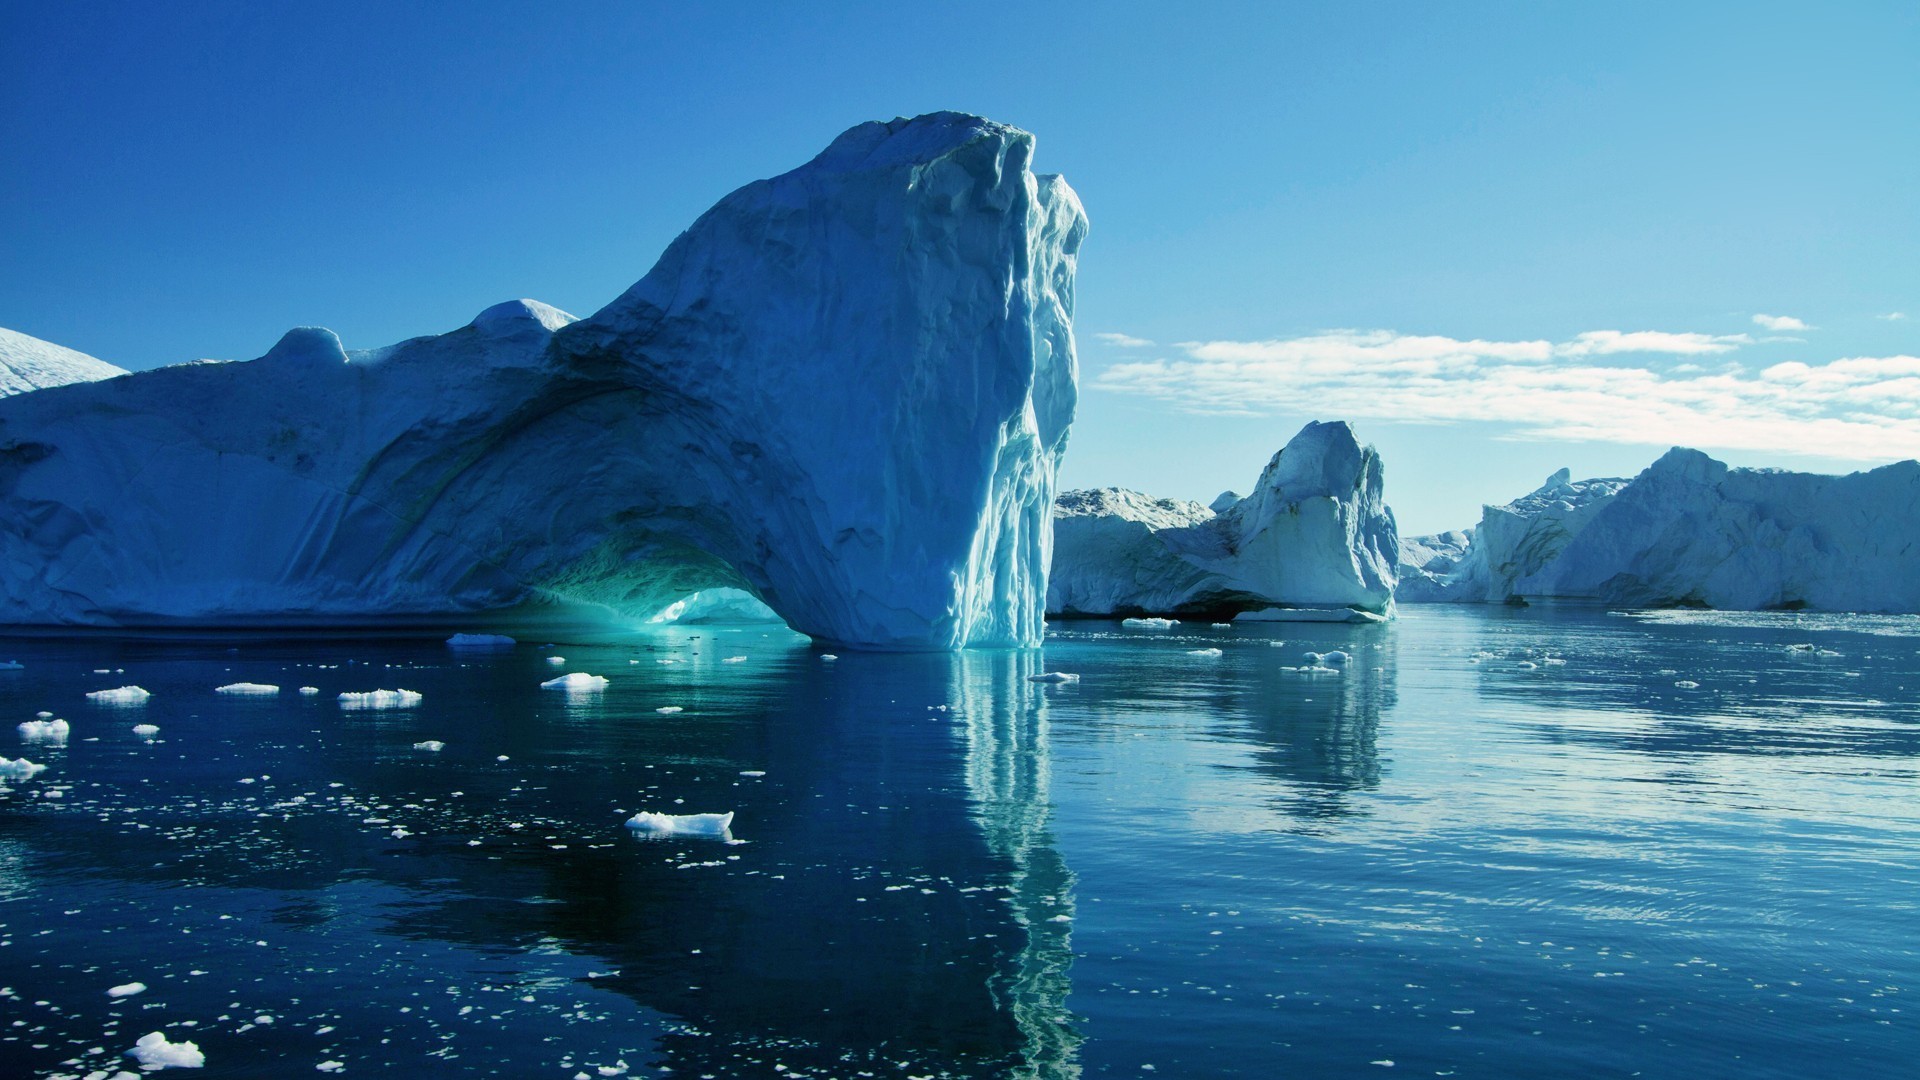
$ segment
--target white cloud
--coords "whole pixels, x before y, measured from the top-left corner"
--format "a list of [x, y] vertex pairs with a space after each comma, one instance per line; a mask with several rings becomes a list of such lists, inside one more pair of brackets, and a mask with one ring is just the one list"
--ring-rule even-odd
[[1122, 348], [1141, 348], [1152, 347], [1155, 343], [1150, 340], [1116, 332], [1102, 332], [1092, 335], [1097, 339], [1107, 344]]
[[[1567, 342], [1469, 340], [1340, 329], [1285, 340], [1184, 342], [1184, 358], [1123, 362], [1107, 368], [1092, 381], [1095, 388], [1159, 399], [1191, 414], [1242, 415], [1311, 411], [1314, 415], [1424, 423], [1484, 422], [1505, 426], [1512, 437], [1803, 453], [1863, 461], [1920, 456], [1920, 357], [1848, 357], [1823, 364], [1779, 363], [1755, 374], [1732, 362], [1709, 369], [1657, 357], [1695, 357], [1730, 351], [1747, 340], [1744, 336], [1603, 331], [1584, 333]], [[1605, 358], [1630, 354], [1650, 357], [1633, 364]]]
[[1767, 330], [1776, 332], [1805, 331], [1814, 328], [1799, 318], [1764, 314], [1755, 314], [1752, 318], [1753, 323]]
[[1902, 321], [1907, 319], [1908, 315], [1903, 312], [1895, 311], [1876, 316], [1876, 318], [1886, 321]]

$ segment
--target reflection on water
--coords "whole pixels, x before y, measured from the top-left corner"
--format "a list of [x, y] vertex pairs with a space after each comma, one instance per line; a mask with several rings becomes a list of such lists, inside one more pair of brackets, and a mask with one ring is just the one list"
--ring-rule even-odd
[[[154, 1029], [203, 1047], [210, 1076], [285, 1077], [334, 1061], [358, 1075], [1014, 1076], [1537, 1075], [1898, 1076], [1920, 1048], [1900, 1004], [1920, 975], [1911, 942], [1920, 936], [1920, 663], [1911, 620], [1643, 618], [1554, 610], [1416, 609], [1389, 626], [1182, 627], [1156, 633], [1077, 622], [1050, 636], [1044, 652], [825, 656], [780, 630], [706, 626], [473, 656], [428, 643], [76, 641], [22, 644], [25, 671], [0, 673], [0, 721], [53, 709], [74, 724], [66, 746], [10, 744], [49, 769], [0, 793], [0, 1010], [0, 1075], [88, 1075]], [[736, 842], [635, 838], [621, 822], [638, 812], [734, 812]], [[401, 685], [425, 695], [414, 710], [343, 713], [333, 695]], [[83, 692], [132, 682], [155, 692], [137, 709], [89, 705]], [[540, 691], [539, 683], [568, 670], [609, 676], [603, 693]], [[226, 699], [211, 688], [242, 679], [284, 686], [278, 698]], [[1306, 652], [1350, 652], [1343, 674], [1305, 674]], [[1079, 672], [1078, 683], [1029, 683], [1042, 670]], [[109, 999], [106, 988], [138, 980], [144, 993]]]

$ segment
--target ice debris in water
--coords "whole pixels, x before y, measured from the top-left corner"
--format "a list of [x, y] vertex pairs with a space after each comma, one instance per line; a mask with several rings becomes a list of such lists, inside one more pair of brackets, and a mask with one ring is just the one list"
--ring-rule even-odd
[[42, 741], [54, 743], [63, 743], [67, 741], [71, 726], [63, 719], [37, 720], [24, 722], [18, 725], [18, 729], [23, 739], [30, 741]]
[[280, 691], [280, 687], [276, 685], [247, 682], [238, 682], [217, 687], [216, 692], [222, 694], [244, 696], [264, 696], [277, 695]]
[[1674, 683], [1675, 688], [1686, 689], [1697, 689], [1700, 685], [1697, 681], [1689, 680], [1679, 680]]
[[835, 661], [839, 658], [836, 654], [821, 654], [820, 659], [824, 662], [830, 662]]
[[642, 811], [636, 814], [625, 823], [628, 828], [656, 835], [673, 835], [711, 837], [724, 837], [730, 829], [735, 813], [667, 814]]
[[1142, 628], [1165, 629], [1179, 624], [1177, 620], [1154, 617], [1147, 617], [1143, 618], [1126, 618], [1122, 620], [1122, 626], [1129, 628]]
[[541, 689], [560, 689], [572, 693], [591, 692], [604, 690], [610, 681], [607, 677], [576, 672], [540, 683]]
[[1077, 682], [1081, 679], [1078, 674], [1055, 671], [1029, 676], [1027, 677], [1029, 682], [1044, 683], [1060, 683]]
[[146, 984], [136, 981], [110, 987], [106, 992], [109, 997], [120, 998], [134, 995], [144, 992], [147, 988]]
[[88, 700], [104, 704], [141, 704], [151, 697], [151, 693], [135, 684], [116, 688], [89, 692], [85, 695]]
[[15, 661], [10, 660], [6, 661], [0, 661], [0, 670], [23, 670], [25, 666]]
[[1223, 650], [1219, 648], [1203, 648], [1188, 651], [1188, 655], [1199, 657], [1219, 657], [1224, 655]]
[[661, 706], [654, 711], [661, 714], [675, 714], [684, 711], [682, 706]]
[[413, 744], [413, 749], [423, 751], [434, 752], [438, 752], [444, 749], [445, 743], [438, 740], [425, 740]]
[[159, 733], [160, 729], [157, 725], [149, 724], [140, 724], [134, 726], [131, 730], [135, 735], [147, 738], [151, 738]]
[[306, 696], [312, 696], [320, 694], [319, 688], [311, 686], [303, 686], [298, 689], [299, 694]]
[[25, 758], [11, 759], [0, 757], [0, 780], [11, 779], [29, 779], [45, 769], [45, 765], [34, 763]]
[[140, 1038], [127, 1054], [137, 1059], [145, 1070], [157, 1070], [171, 1067], [188, 1068], [201, 1068], [205, 1066], [205, 1057], [195, 1042], [187, 1041], [172, 1044], [163, 1032], [155, 1031]]
[[1212, 629], [1231, 629], [1234, 625], [1230, 622], [1216, 622], [1211, 624]]
[[517, 640], [506, 635], [457, 633], [446, 640], [446, 645], [455, 648], [503, 648], [516, 646]]
[[344, 709], [387, 709], [416, 707], [422, 700], [424, 695], [414, 691], [403, 689], [389, 690], [377, 689], [370, 692], [343, 692], [338, 697], [339, 706]]
[[565, 663], [565, 658], [561, 656], [550, 656], [546, 658], [546, 662], [551, 665], [561, 665]]

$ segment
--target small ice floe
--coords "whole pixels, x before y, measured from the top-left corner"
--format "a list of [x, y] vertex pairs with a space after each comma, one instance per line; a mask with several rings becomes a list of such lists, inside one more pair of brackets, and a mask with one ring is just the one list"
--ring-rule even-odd
[[1320, 655], [1320, 662], [1330, 666], [1342, 666], [1350, 663], [1352, 657], [1347, 652], [1340, 650], [1333, 650]]
[[733, 656], [723, 658], [722, 663], [740, 663], [746, 661], [747, 657], [743, 655]]
[[421, 751], [434, 752], [442, 751], [445, 747], [445, 743], [439, 740], [425, 740], [413, 744], [413, 749]]
[[1231, 629], [1233, 625], [1231, 622], [1216, 622], [1211, 624], [1212, 629]]
[[1532, 670], [1537, 669], [1539, 665], [1533, 661], [1529, 660], [1521, 660], [1516, 663], [1516, 667], [1523, 670]]
[[675, 714], [684, 711], [682, 706], [663, 706], [657, 708], [655, 711], [660, 714]]
[[1696, 681], [1690, 680], [1678, 680], [1673, 684], [1676, 688], [1685, 689], [1694, 689], [1699, 688], [1700, 684]]
[[456, 648], [484, 649], [493, 648], [511, 648], [517, 644], [517, 640], [506, 635], [457, 633], [446, 640], [447, 647]]
[[1816, 650], [1816, 646], [1812, 643], [1797, 643], [1787, 646], [1787, 651], [1797, 652], [1810, 653]]
[[1080, 681], [1080, 675], [1072, 673], [1054, 671], [1028, 676], [1027, 681], [1039, 683], [1067, 683]]
[[298, 689], [298, 693], [304, 696], [314, 696], [320, 693], [319, 688], [311, 686], [303, 686]]
[[127, 1055], [137, 1059], [145, 1070], [158, 1070], [172, 1067], [183, 1068], [204, 1068], [205, 1056], [193, 1041], [170, 1042], [164, 1033], [155, 1031], [140, 1038]]
[[22, 738], [27, 741], [63, 744], [68, 740], [71, 726], [63, 719], [37, 720], [23, 722], [17, 726]]
[[339, 705], [342, 709], [391, 709], [412, 708], [418, 706], [423, 699], [423, 694], [405, 689], [377, 689], [369, 692], [344, 692], [337, 696]]
[[1166, 629], [1178, 625], [1178, 621], [1165, 618], [1151, 617], [1139, 618], [1124, 618], [1120, 623], [1125, 628]]
[[11, 759], [0, 757], [0, 780], [14, 779], [19, 780], [29, 779], [46, 769], [45, 765], [34, 763], [25, 758]]
[[0, 670], [24, 670], [24, 665], [12, 660], [0, 661]]
[[740, 770], [739, 775], [744, 777], [755, 778], [763, 777], [767, 775], [764, 770]]
[[727, 838], [735, 813], [668, 814], [642, 811], [636, 814], [625, 823], [629, 829], [657, 836], [673, 835], [698, 837]]
[[142, 993], [148, 988], [145, 983], [136, 981], [114, 986], [105, 991], [108, 997], [115, 998], [121, 998]]
[[143, 738], [151, 739], [153, 737], [158, 735], [160, 729], [157, 725], [149, 724], [139, 724], [132, 727], [132, 733]]
[[607, 677], [576, 672], [540, 683], [541, 689], [554, 689], [563, 690], [569, 693], [590, 693], [604, 690], [610, 682]]
[[116, 705], [135, 705], [144, 704], [152, 695], [146, 690], [136, 685], [130, 685], [109, 689], [89, 692], [85, 695], [88, 700], [101, 704]]
[[564, 657], [560, 656], [550, 656], [546, 658], [546, 662], [551, 665], [561, 665], [566, 662]]
[[345, 1063], [338, 1060], [326, 1060], [315, 1065], [315, 1070], [325, 1073], [333, 1073], [341, 1071], [345, 1068]]
[[836, 661], [839, 657], [835, 654], [821, 654], [820, 660], [824, 662], [829, 662]]
[[1219, 648], [1203, 648], [1188, 651], [1187, 655], [1199, 657], [1219, 657], [1224, 655], [1223, 650]]
[[216, 687], [216, 693], [239, 696], [272, 696], [280, 693], [280, 687], [276, 685], [247, 682], [239, 682]]

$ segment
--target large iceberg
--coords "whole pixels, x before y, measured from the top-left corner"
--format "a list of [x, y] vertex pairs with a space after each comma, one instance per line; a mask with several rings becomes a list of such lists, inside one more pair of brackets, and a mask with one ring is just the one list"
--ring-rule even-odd
[[[1601, 480], [1569, 485], [1563, 472], [1519, 505], [1533, 513], [1498, 514], [1490, 507], [1456, 573], [1464, 581], [1477, 572], [1484, 587], [1462, 590], [1457, 598], [1472, 600], [1584, 600], [1622, 607], [1695, 606], [1729, 610], [1806, 609], [1892, 613], [1920, 612], [1920, 561], [1913, 553], [1913, 536], [1920, 531], [1920, 462], [1908, 461], [1841, 476], [1730, 467], [1696, 450], [1674, 448], [1631, 481]], [[1536, 498], [1556, 485], [1561, 498]], [[1405, 588], [1401, 600], [1425, 599]], [[1403, 559], [1416, 551], [1403, 545]]]
[[1360, 618], [1391, 615], [1398, 541], [1393, 516], [1383, 500], [1383, 469], [1376, 451], [1360, 445], [1346, 422], [1309, 423], [1272, 458], [1249, 496], [1216, 498], [1218, 513], [1197, 503], [1153, 498], [1117, 488], [1064, 493], [1055, 504], [1055, 550], [1048, 595], [1048, 612], [1065, 617], [1180, 616], [1213, 618], [1272, 611], [1272, 617]]
[[1076, 404], [1076, 364], [1071, 326], [1075, 262], [1088, 225], [1076, 196], [1060, 178], [1030, 172], [1033, 136], [974, 116], [943, 113], [853, 127], [806, 166], [731, 193], [671, 244], [651, 273], [585, 321], [531, 300], [498, 304], [455, 332], [352, 353], [328, 329], [293, 329], [264, 357], [245, 363], [178, 366], [0, 401], [0, 623], [101, 626], [408, 625], [469, 629], [594, 619], [636, 624], [700, 590], [734, 587], [759, 598], [796, 629], [827, 641], [894, 650], [1036, 644], [1041, 636], [1055, 472]]
[[1569, 470], [1563, 467], [1532, 492], [1501, 506], [1484, 506], [1477, 528], [1400, 539], [1397, 602], [1470, 602], [1501, 603], [1517, 595], [1516, 582], [1540, 572], [1629, 482], [1618, 477], [1572, 481]]
[[76, 383], [98, 381], [126, 374], [125, 370], [89, 355], [6, 328], [0, 328], [0, 396], [9, 396], [33, 390]]

